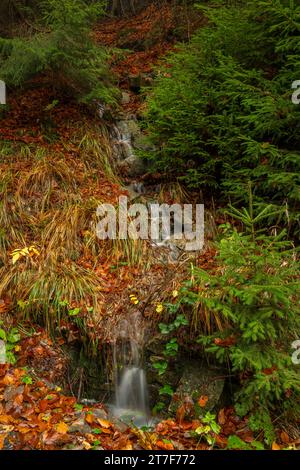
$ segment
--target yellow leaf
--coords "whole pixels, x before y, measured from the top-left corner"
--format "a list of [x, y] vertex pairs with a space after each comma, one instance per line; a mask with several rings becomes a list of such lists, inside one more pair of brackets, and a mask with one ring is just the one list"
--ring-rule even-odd
[[100, 418], [98, 418], [97, 421], [101, 426], [102, 427], [106, 429], [111, 427], [111, 423], [107, 420]]
[[13, 252], [12, 255], [12, 263], [14, 264], [18, 261], [21, 256], [22, 255], [18, 252]]
[[16, 352], [19, 352], [21, 349], [22, 348], [18, 345], [16, 345], [14, 349]]
[[60, 422], [59, 424], [58, 422], [57, 429], [56, 427], [57, 432], [61, 434], [65, 434], [67, 433], [69, 428], [68, 427], [66, 423], [62, 422]]
[[83, 445], [85, 450], [90, 450], [92, 446], [90, 446], [92, 445], [88, 443], [90, 442], [84, 441], [83, 440], [82, 445]]
[[140, 302], [139, 301], [135, 295], [132, 294], [128, 297], [130, 297], [131, 304], [132, 302], [135, 306], [136, 305]]
[[172, 295], [175, 299], [178, 295], [179, 294], [177, 290], [173, 290], [172, 293]]
[[162, 304], [158, 304], [157, 303], [156, 310], [157, 313], [161, 313], [162, 312], [164, 308]]
[[25, 247], [21, 249], [17, 249], [12, 251], [11, 255], [13, 264], [15, 264], [21, 257], [25, 257], [29, 256], [30, 257], [35, 256], [39, 256], [40, 254], [38, 250], [33, 246], [29, 246], [31, 247]]
[[29, 249], [30, 252], [35, 255], [38, 256], [40, 255], [40, 252], [33, 246], [32, 245]]

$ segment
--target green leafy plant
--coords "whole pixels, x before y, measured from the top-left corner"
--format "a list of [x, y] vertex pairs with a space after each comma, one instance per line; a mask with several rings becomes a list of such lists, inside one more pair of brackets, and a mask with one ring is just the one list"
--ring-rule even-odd
[[0, 321], [0, 340], [3, 340], [5, 345], [5, 359], [7, 363], [14, 364], [16, 363], [15, 350], [17, 345], [21, 338], [21, 336], [18, 328], [12, 328], [8, 329], [4, 327], [3, 321]]
[[[246, 204], [248, 195], [247, 188], [250, 178], [253, 183], [253, 194], [256, 201], [263, 205], [264, 201], [285, 209], [281, 214], [281, 222], [293, 233], [300, 231], [299, 183], [300, 166], [299, 145], [300, 107], [292, 103], [292, 82], [300, 77], [299, 45], [300, 6], [298, 2], [282, 0], [254, 0], [250, 2], [218, 2], [208, 6], [199, 6], [208, 19], [207, 26], [196, 32], [189, 45], [184, 44], [166, 58], [165, 67], [160, 66], [151, 92], [148, 96], [145, 114], [145, 124], [152, 144], [156, 145], [156, 151], [143, 153], [152, 166], [184, 182], [190, 187], [203, 189], [214, 195], [219, 192], [236, 203]], [[272, 224], [278, 220], [277, 214]]]
[[188, 283], [183, 291], [183, 305], [190, 289], [193, 300], [197, 301], [201, 307], [222, 316], [228, 325], [222, 332], [218, 330], [209, 335], [200, 335], [198, 342], [203, 345], [208, 353], [213, 354], [220, 363], [229, 364], [232, 372], [239, 378], [240, 388], [235, 397], [236, 410], [241, 416], [251, 414], [249, 423], [255, 431], [264, 430], [266, 441], [270, 444], [274, 435], [272, 423], [272, 412], [296, 414], [299, 410], [300, 382], [299, 373], [293, 365], [291, 359], [290, 345], [299, 330], [300, 323], [299, 266], [296, 250], [284, 239], [285, 232], [273, 236], [263, 233], [254, 226], [267, 214], [265, 210], [256, 216], [252, 205], [249, 213], [243, 210], [234, 214], [244, 216], [249, 222], [244, 233], [239, 233], [233, 228], [218, 244], [218, 261], [222, 272], [213, 274], [197, 268], [193, 270], [193, 283]]
[[163, 386], [159, 391], [159, 395], [168, 395], [172, 397], [174, 393], [174, 391], [170, 385], [167, 384]]
[[215, 436], [219, 434], [221, 429], [221, 427], [217, 424], [216, 419], [216, 415], [212, 414], [208, 411], [202, 419], [202, 424], [196, 428], [194, 432], [193, 433], [196, 437], [200, 437], [200, 440], [203, 439], [210, 445], [213, 446], [215, 442]]
[[[0, 37], [0, 76], [8, 85], [19, 86], [42, 72], [46, 72], [50, 78], [51, 86], [70, 93], [81, 101], [90, 102], [96, 99], [100, 99], [104, 102], [114, 102], [116, 97], [116, 91], [111, 83], [111, 75], [108, 70], [107, 63], [109, 56], [105, 48], [96, 45], [89, 34], [92, 23], [104, 13], [104, 2], [89, 2], [82, 0], [67, 0], [63, 3], [56, 0], [44, 0], [22, 12], [25, 17], [29, 17], [35, 8], [34, 21], [39, 24], [38, 32], [24, 37]], [[9, 16], [9, 7], [3, 14]]]
[[[159, 329], [162, 335], [168, 336], [172, 333], [175, 334], [177, 330], [184, 326], [187, 326], [189, 323], [187, 319], [183, 313], [179, 313], [180, 302], [176, 302], [174, 303], [170, 303], [165, 305], [168, 311], [169, 315], [173, 316], [176, 315], [174, 319], [168, 323], [159, 323]], [[165, 344], [163, 354], [166, 360], [162, 361], [153, 363], [153, 368], [157, 370], [159, 376], [163, 376], [166, 372], [168, 368], [170, 358], [175, 357], [178, 353], [179, 349], [179, 345], [176, 336], [172, 336]], [[165, 384], [159, 391], [159, 395], [166, 395], [172, 397], [175, 392], [169, 384]]]
[[261, 442], [255, 441], [253, 441], [249, 444], [240, 439], [237, 435], [232, 435], [228, 437], [227, 448], [229, 450], [264, 450], [264, 446]]
[[153, 363], [153, 367], [158, 371], [158, 375], [163, 375], [167, 369], [168, 365], [169, 364], [165, 361], [161, 362], [157, 362]]
[[21, 378], [21, 382], [27, 385], [31, 385], [33, 383], [33, 379], [27, 374], [25, 375]]

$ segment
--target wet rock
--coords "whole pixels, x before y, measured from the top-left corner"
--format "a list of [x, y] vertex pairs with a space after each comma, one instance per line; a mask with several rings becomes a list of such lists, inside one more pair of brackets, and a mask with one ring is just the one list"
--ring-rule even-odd
[[132, 155], [124, 160], [124, 161], [120, 162], [118, 166], [119, 166], [120, 172], [130, 177], [134, 177], [142, 175], [146, 172], [146, 168], [145, 164], [142, 159], [134, 155]]
[[[201, 242], [198, 242], [195, 240], [192, 241], [194, 247], [190, 246], [192, 245], [190, 239], [183, 237], [178, 239], [178, 235], [172, 235], [160, 241], [152, 241], [151, 245], [157, 252], [157, 257], [160, 262], [164, 263], [176, 263], [184, 257], [194, 256], [196, 252], [202, 249]], [[198, 244], [199, 248], [196, 248]]]
[[136, 118], [135, 117], [127, 118], [121, 119], [117, 121], [110, 131], [111, 135], [114, 152], [116, 160], [121, 160], [125, 158], [134, 154], [134, 150], [149, 150], [153, 148], [149, 146], [147, 138], [143, 133]]
[[159, 355], [163, 354], [165, 343], [164, 339], [162, 335], [155, 335], [149, 339], [146, 345], [146, 350], [148, 353], [152, 353], [152, 355]]
[[96, 399], [88, 398], [83, 398], [80, 400], [80, 404], [81, 403], [87, 406], [92, 406], [96, 404], [97, 402], [97, 400]]
[[69, 433], [76, 433], [85, 434], [91, 432], [91, 429], [89, 425], [85, 422], [84, 418], [81, 418], [73, 422], [69, 429]]
[[122, 421], [112, 416], [110, 420], [114, 426], [115, 430], [120, 431], [118, 432], [123, 433], [128, 429], [128, 425]]
[[[133, 183], [125, 187], [126, 191], [128, 192], [129, 200], [131, 201], [136, 199], [140, 197], [142, 193], [142, 191], [140, 191], [135, 183]], [[141, 185], [143, 184], [141, 183], [140, 183]]]
[[94, 408], [93, 411], [93, 416], [96, 418], [103, 419], [107, 420], [108, 418], [108, 414], [104, 409], [98, 408]]
[[[209, 410], [211, 410], [216, 406], [220, 399], [224, 386], [225, 381], [223, 377], [224, 373], [221, 369], [205, 367], [197, 362], [191, 362], [184, 365], [184, 371], [177, 388], [173, 396], [169, 409], [170, 412], [175, 413], [179, 407], [188, 402], [193, 404], [194, 408], [193, 412], [196, 418], [204, 414]], [[201, 404], [206, 406], [200, 406], [199, 401], [200, 397], [205, 397]]]

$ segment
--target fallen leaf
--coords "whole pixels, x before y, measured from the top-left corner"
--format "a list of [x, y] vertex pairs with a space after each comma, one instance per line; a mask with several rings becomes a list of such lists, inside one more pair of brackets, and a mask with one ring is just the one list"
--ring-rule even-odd
[[218, 422], [220, 425], [224, 425], [226, 421], [225, 410], [223, 409], [221, 409], [218, 414]]
[[85, 421], [89, 424], [93, 424], [94, 422], [94, 417], [91, 413], [87, 413], [85, 417]]
[[281, 441], [287, 444], [290, 442], [290, 439], [288, 435], [285, 431], [282, 431], [280, 435]]
[[63, 422], [62, 422], [58, 423], [58, 424], [56, 428], [56, 431], [60, 434], [66, 434], [68, 432], [68, 428], [69, 429], [67, 424]]
[[174, 446], [173, 445], [170, 441], [164, 440], [160, 440], [156, 442], [157, 447], [158, 447], [163, 450], [174, 450]]
[[105, 434], [111, 434], [112, 432], [112, 430], [105, 428], [101, 428], [101, 432]]
[[83, 441], [82, 444], [85, 450], [90, 450], [92, 446], [90, 445], [88, 441]]
[[14, 421], [14, 420], [11, 416], [7, 415], [0, 415], [0, 424], [8, 424]]
[[272, 450], [275, 450], [273, 451], [277, 450], [281, 450], [281, 447], [274, 441], [272, 444]]
[[47, 399], [44, 399], [39, 402], [39, 408], [42, 413], [44, 413], [47, 409], [49, 405], [49, 403]]
[[214, 340], [214, 344], [215, 344], [221, 347], [228, 347], [233, 345], [236, 343], [236, 339], [234, 336], [230, 336], [224, 339], [218, 338], [216, 338]]
[[106, 429], [111, 427], [111, 423], [107, 420], [101, 418], [97, 418], [97, 422], [101, 425], [101, 427]]
[[208, 400], [208, 396], [201, 396], [198, 401], [199, 406], [203, 408], [206, 406]]

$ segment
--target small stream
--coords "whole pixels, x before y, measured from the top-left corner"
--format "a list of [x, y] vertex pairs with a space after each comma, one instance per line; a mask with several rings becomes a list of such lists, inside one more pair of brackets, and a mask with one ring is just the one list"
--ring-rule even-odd
[[120, 419], [128, 424], [132, 423], [137, 426], [143, 426], [149, 424], [150, 418], [149, 397], [148, 388], [145, 371], [143, 367], [143, 355], [145, 327], [141, 315], [137, 310], [129, 320], [123, 318], [116, 329], [116, 336], [113, 345], [113, 362], [115, 385], [115, 402], [110, 408], [112, 413], [116, 418]]
[[[132, 423], [137, 426], [151, 425], [152, 419], [150, 413], [148, 384], [143, 363], [143, 354], [147, 325], [144, 324], [141, 313], [137, 311], [128, 319], [122, 319], [115, 331], [113, 347], [113, 360], [115, 395], [114, 403], [109, 407], [113, 416], [127, 423]], [[114, 161], [118, 168], [121, 178], [129, 178], [130, 184], [126, 187], [132, 199], [136, 198], [150, 194], [150, 203], [155, 195], [160, 192], [160, 185], [148, 186], [141, 182], [139, 177], [146, 172], [145, 164], [137, 155], [137, 150], [145, 148], [143, 136], [136, 119], [132, 118], [117, 120], [111, 129], [110, 134], [112, 153]], [[156, 247], [161, 245], [157, 242]]]
[[[114, 417], [123, 421], [127, 424], [132, 423], [139, 427], [151, 424], [153, 420], [150, 413], [148, 383], [143, 362], [145, 339], [147, 329], [141, 313], [137, 310], [127, 319], [123, 319], [117, 324], [113, 335], [114, 341], [112, 345], [114, 390], [115, 390], [113, 403], [109, 405], [110, 412]], [[160, 185], [147, 186], [140, 180], [140, 176], [146, 173], [145, 163], [138, 157], [137, 150], [142, 149], [145, 144], [143, 140], [143, 135], [135, 118], [131, 117], [117, 120], [110, 130], [110, 138], [113, 158], [120, 176], [127, 181], [127, 189], [132, 200], [144, 196], [147, 204], [151, 204], [161, 189]], [[172, 233], [166, 233], [168, 228], [161, 226], [162, 241], [151, 242], [151, 246], [154, 250], [160, 247], [167, 247], [175, 262], [179, 255], [178, 247], [170, 241], [170, 236], [176, 234], [177, 221], [173, 219]], [[182, 229], [181, 224], [178, 230]]]

